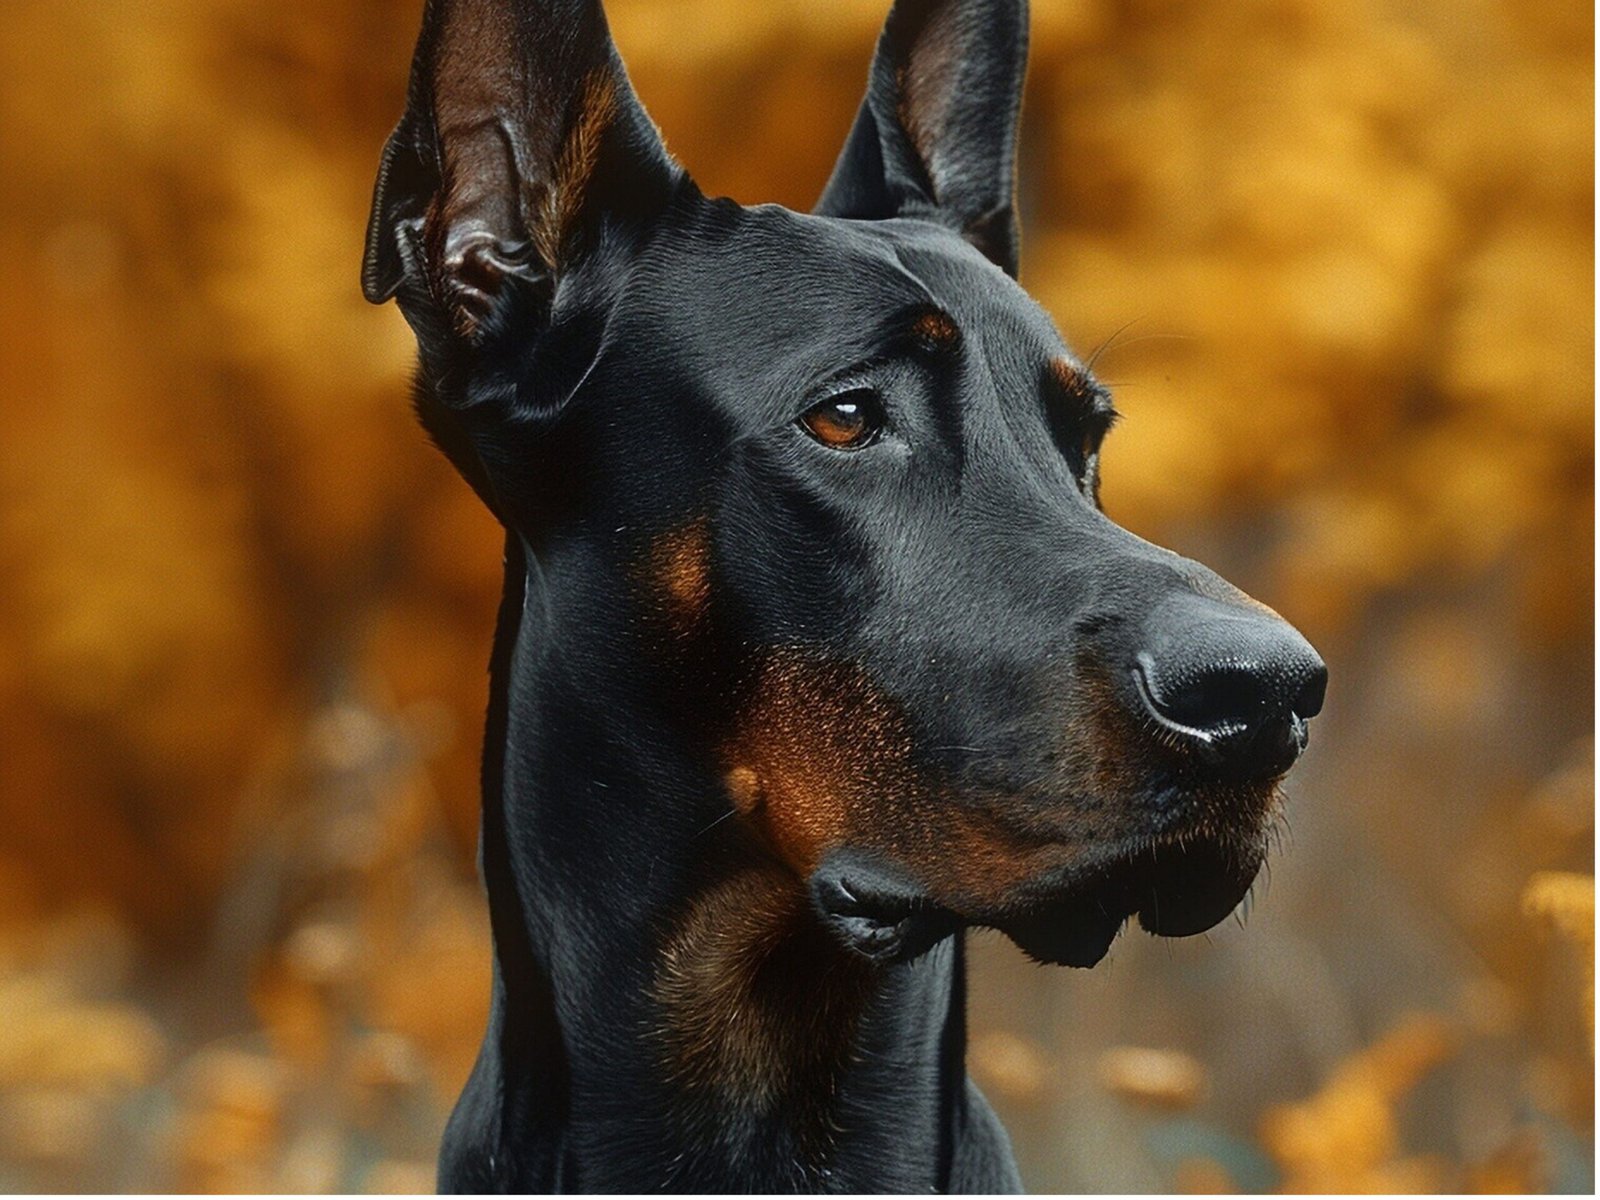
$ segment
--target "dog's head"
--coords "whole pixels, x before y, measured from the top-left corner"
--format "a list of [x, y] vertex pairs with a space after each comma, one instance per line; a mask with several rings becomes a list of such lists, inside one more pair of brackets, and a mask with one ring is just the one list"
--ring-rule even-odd
[[1191, 934], [1217, 923], [1245, 894], [1263, 860], [1279, 779], [1301, 752], [1326, 684], [1323, 663], [1296, 630], [1203, 567], [1126, 533], [1102, 514], [1097, 498], [1102, 442], [1115, 417], [1107, 392], [1015, 281], [1014, 148], [1027, 34], [1023, 0], [898, 0], [879, 43], [865, 102], [814, 214], [706, 199], [670, 159], [630, 88], [596, 2], [431, 0], [413, 70], [409, 109], [383, 154], [362, 282], [374, 302], [396, 295], [422, 346], [419, 404], [428, 428], [501, 520], [533, 549], [578, 669], [630, 671], [633, 691], [675, 709], [718, 794], [762, 844], [806, 881], [823, 916], [863, 953], [904, 957], [961, 922], [996, 925], [1041, 959], [1092, 964], [1131, 914], [1159, 934]]

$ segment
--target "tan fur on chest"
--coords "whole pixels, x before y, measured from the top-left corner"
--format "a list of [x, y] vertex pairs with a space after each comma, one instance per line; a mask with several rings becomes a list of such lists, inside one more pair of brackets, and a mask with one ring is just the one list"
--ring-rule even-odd
[[800, 883], [778, 866], [758, 866], [739, 871], [690, 903], [663, 951], [653, 990], [660, 1012], [659, 1044], [669, 1075], [688, 1088], [745, 1111], [768, 1113], [798, 1097], [833, 1096], [870, 990], [874, 966], [834, 945], [812, 916]]

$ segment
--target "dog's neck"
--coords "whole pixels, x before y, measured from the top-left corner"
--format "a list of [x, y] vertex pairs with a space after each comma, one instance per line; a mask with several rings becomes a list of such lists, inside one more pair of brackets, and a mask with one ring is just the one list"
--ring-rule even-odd
[[596, 707], [604, 690], [565, 671], [535, 588], [527, 594], [513, 544], [492, 675], [493, 696], [486, 742], [483, 865], [496, 944], [495, 1003], [481, 1058], [447, 1135], [441, 1181], [486, 1189], [607, 1191], [640, 1189], [925, 1191], [949, 1186], [952, 1150], [969, 1101], [963, 1064], [965, 991], [959, 938], [948, 939], [913, 963], [880, 967], [835, 944], [813, 914], [801, 882], [750, 842], [735, 820], [708, 826], [705, 774], [648, 713], [619, 714]]

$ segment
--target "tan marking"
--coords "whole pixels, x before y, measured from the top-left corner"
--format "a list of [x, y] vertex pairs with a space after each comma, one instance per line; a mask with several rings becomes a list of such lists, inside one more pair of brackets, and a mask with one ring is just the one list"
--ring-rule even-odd
[[685, 635], [693, 631], [705, 616], [711, 597], [711, 547], [708, 521], [701, 517], [658, 538], [650, 548], [648, 574], [651, 584], [660, 597], [667, 619], [676, 634]]
[[[935, 898], [956, 908], [994, 908], [1005, 893], [1073, 848], [1054, 840], [1028, 838], [1005, 821], [1006, 797], [985, 805], [952, 794], [949, 788], [926, 777], [912, 762], [912, 742], [903, 713], [859, 668], [792, 649], [774, 652], [763, 665], [734, 737], [725, 748], [730, 795], [796, 876], [805, 879], [831, 849], [845, 845], [879, 850], [914, 873]], [[744, 808], [731, 780], [759, 788], [759, 806]]]
[[1090, 392], [1089, 378], [1086, 371], [1067, 355], [1051, 359], [1046, 368], [1056, 383], [1066, 395], [1075, 398], [1085, 398]]
[[[1163, 752], [1120, 701], [1111, 679], [1085, 668], [1061, 742], [1062, 762], [1058, 777], [1044, 787], [1060, 802], [1043, 804], [1044, 796], [957, 786], [915, 762], [908, 722], [900, 709], [859, 667], [791, 649], [772, 652], [761, 668], [734, 735], [722, 747], [728, 778], [756, 784], [760, 802], [745, 809], [730, 783], [735, 804], [797, 879], [806, 879], [830, 850], [845, 846], [878, 852], [916, 877], [935, 901], [965, 915], [1001, 913], [1029, 880], [1080, 861], [1095, 847], [1139, 832], [1126, 804], [1149, 788], [1150, 754]], [[1272, 789], [1253, 785], [1209, 790], [1196, 820], [1183, 833], [1229, 839], [1248, 832], [1271, 811]], [[1073, 796], [1094, 798], [1096, 805], [1076, 805]]]
[[567, 134], [550, 179], [537, 204], [532, 236], [536, 252], [547, 268], [557, 272], [565, 263], [567, 249], [597, 164], [603, 138], [613, 122], [617, 109], [616, 82], [608, 65], [591, 70], [583, 82], [577, 102], [577, 114]]
[[730, 798], [737, 810], [748, 817], [762, 804], [762, 788], [760, 778], [754, 770], [746, 766], [736, 766], [727, 772], [724, 782]]
[[[715, 1124], [725, 1117], [726, 1106], [761, 1113], [808, 1100], [824, 1106], [831, 1103], [876, 971], [870, 962], [837, 946], [812, 914], [802, 886], [780, 867], [771, 865], [744, 867], [710, 888], [689, 906], [665, 946], [651, 991], [663, 1017], [659, 1032], [665, 1068], [676, 1082], [692, 1090], [711, 1094], [719, 1104], [702, 1109]], [[826, 1139], [831, 1125], [824, 1111], [801, 1113], [802, 1136]], [[714, 1138], [724, 1131], [714, 1127], [688, 1132]]]
[[762, 666], [724, 756], [731, 768], [749, 770], [760, 782], [764, 802], [759, 823], [780, 856], [801, 876], [809, 874], [828, 850], [845, 842], [852, 816], [909, 788], [910, 739], [899, 714], [856, 666], [824, 661], [799, 651], [781, 650], [772, 653]]
[[936, 309], [931, 309], [919, 314], [912, 326], [912, 334], [931, 348], [938, 349], [946, 348], [956, 343], [959, 338], [959, 331], [953, 320], [945, 313]]

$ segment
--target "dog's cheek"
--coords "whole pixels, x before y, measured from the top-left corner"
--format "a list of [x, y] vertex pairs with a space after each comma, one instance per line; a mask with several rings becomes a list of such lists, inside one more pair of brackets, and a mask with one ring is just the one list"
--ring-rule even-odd
[[708, 617], [711, 595], [711, 539], [707, 518], [699, 517], [660, 536], [651, 545], [643, 573], [648, 606], [675, 639], [688, 639], [703, 627]]
[[1036, 872], [1055, 864], [1068, 847], [1019, 839], [1005, 815], [1008, 798], [996, 796], [975, 804], [926, 775], [916, 764], [909, 724], [902, 712], [859, 666], [791, 650], [778, 650], [765, 656], [735, 713], [735, 733], [723, 748], [724, 784], [731, 804], [798, 876], [808, 879], [828, 852], [847, 848], [878, 853], [920, 882], [931, 899], [968, 912], [1004, 907], [1011, 892]]
[[793, 650], [775, 650], [762, 657], [734, 715], [734, 732], [724, 747], [725, 779], [732, 804], [765, 836], [774, 850], [797, 874], [808, 876], [827, 851], [846, 844], [881, 844], [889, 839], [894, 816], [910, 807], [920, 789], [910, 765], [911, 740], [901, 715], [859, 667]]

